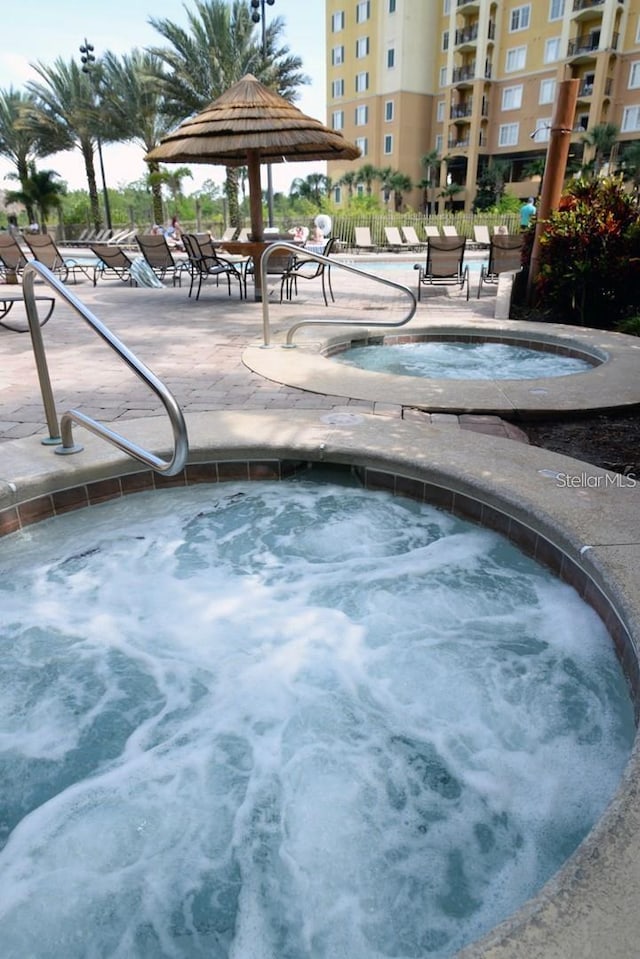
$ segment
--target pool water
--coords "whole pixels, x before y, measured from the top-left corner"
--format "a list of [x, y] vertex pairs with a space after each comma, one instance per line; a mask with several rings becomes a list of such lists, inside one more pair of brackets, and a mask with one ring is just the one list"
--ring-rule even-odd
[[0, 937], [3, 959], [78, 959], [94, 956], [256, 959], [447, 957], [512, 912], [559, 868], [596, 821], [616, 787], [635, 736], [630, 699], [609, 639], [599, 618], [568, 588], [497, 535], [424, 505], [342, 484], [301, 482], [228, 484], [137, 495], [48, 521], [3, 541], [0, 583], [0, 749], [3, 822], [0, 855]]
[[431, 341], [425, 342], [359, 346], [334, 354], [333, 358], [343, 363], [370, 371], [398, 375], [443, 379], [531, 379], [564, 376], [591, 370], [594, 366], [585, 359], [502, 343], [482, 342]]

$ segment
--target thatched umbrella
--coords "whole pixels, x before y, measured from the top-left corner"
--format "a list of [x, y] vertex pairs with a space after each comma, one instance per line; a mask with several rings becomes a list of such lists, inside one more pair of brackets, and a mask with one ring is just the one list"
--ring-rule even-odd
[[228, 166], [247, 166], [250, 192], [251, 231], [254, 241], [263, 241], [262, 197], [260, 177], [260, 163], [276, 163], [291, 159], [302, 161], [338, 159], [356, 159], [360, 154], [359, 149], [340, 134], [327, 128], [319, 121], [307, 116], [289, 102], [263, 85], [252, 74], [247, 74], [200, 113], [186, 120], [175, 130], [162, 138], [159, 145], [148, 154], [145, 159], [173, 163], [213, 163]]

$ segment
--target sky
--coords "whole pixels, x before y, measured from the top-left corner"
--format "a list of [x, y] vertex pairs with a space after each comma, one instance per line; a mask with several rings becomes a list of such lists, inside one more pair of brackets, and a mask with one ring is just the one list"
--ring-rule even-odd
[[[66, 61], [80, 56], [79, 49], [85, 38], [94, 46], [97, 57], [108, 48], [119, 55], [135, 48], [162, 44], [162, 37], [148, 23], [150, 16], [186, 25], [185, 7], [190, 8], [189, 0], [90, 0], [81, 4], [76, 0], [24, 0], [20, 3], [6, 1], [2, 16], [3, 26], [0, 42], [0, 89], [23, 88], [29, 79], [40, 80], [30, 65], [38, 61], [50, 65], [59, 57]], [[324, 0], [275, 0], [274, 5], [265, 7], [268, 22], [278, 14], [285, 22], [283, 40], [303, 61], [303, 70], [313, 82], [300, 88], [300, 96], [295, 105], [309, 115], [326, 122]], [[105, 145], [103, 152], [106, 184], [112, 188], [140, 179], [146, 172], [142, 149], [132, 145]], [[69, 189], [87, 189], [84, 167], [79, 150], [51, 155], [39, 161], [38, 168], [55, 170], [68, 184]], [[326, 163], [311, 162], [272, 164], [273, 191], [288, 193], [292, 179], [326, 171]], [[222, 186], [224, 167], [195, 164], [190, 167], [193, 177], [182, 182], [186, 194], [196, 191], [207, 178]], [[3, 179], [15, 167], [0, 157], [0, 189], [16, 189], [15, 181]], [[263, 170], [263, 189], [266, 189], [266, 174]]]

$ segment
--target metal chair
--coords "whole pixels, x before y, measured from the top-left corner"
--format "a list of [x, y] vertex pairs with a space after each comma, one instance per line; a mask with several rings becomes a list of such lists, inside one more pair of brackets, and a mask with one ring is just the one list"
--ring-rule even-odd
[[477, 297], [479, 299], [483, 283], [488, 284], [496, 284], [501, 273], [519, 271], [522, 267], [522, 254], [523, 236], [519, 234], [496, 234], [490, 238], [489, 251], [489, 259], [487, 265], [482, 265], [478, 284]]
[[28, 261], [23, 251], [15, 238], [10, 233], [0, 233], [0, 272], [3, 276], [6, 282], [18, 282], [18, 278], [21, 274], [24, 267]]
[[63, 282], [65, 283], [70, 275], [76, 284], [78, 273], [84, 275], [87, 279], [92, 279], [93, 266], [81, 264], [72, 257], [64, 257], [54, 241], [49, 234], [34, 234], [24, 237], [25, 242], [36, 260], [43, 264]]
[[106, 244], [90, 243], [89, 247], [100, 261], [94, 266], [93, 285], [96, 286], [97, 279], [109, 276], [114, 276], [123, 281], [133, 285], [134, 281], [131, 274], [132, 260], [123, 250]]
[[168, 245], [164, 236], [160, 234], [137, 234], [136, 241], [145, 260], [158, 278], [162, 281], [171, 276], [173, 286], [180, 285], [182, 276], [185, 271], [191, 271], [187, 260], [176, 260]]
[[[332, 288], [330, 273], [331, 269], [330, 265], [307, 256], [295, 254], [292, 259], [290, 267], [283, 273], [280, 291], [281, 302], [284, 294], [289, 301], [293, 293], [298, 294], [297, 284], [300, 279], [306, 280], [321, 279], [322, 291], [325, 304], [328, 307], [327, 287], [333, 303], [335, 299]], [[336, 238], [332, 237], [325, 244], [321, 255], [325, 257], [329, 256], [336, 242]]]
[[234, 262], [222, 256], [217, 252], [210, 239], [201, 242], [197, 234], [183, 234], [182, 238], [188, 258], [189, 270], [191, 279], [189, 293], [190, 298], [197, 278], [198, 284], [195, 300], [199, 299], [202, 284], [204, 280], [215, 277], [218, 284], [220, 277], [226, 277], [229, 295], [231, 295], [231, 279], [238, 280], [240, 298], [246, 297], [246, 270], [247, 258]]
[[443, 237], [429, 237], [425, 265], [416, 264], [413, 268], [419, 270], [417, 297], [420, 301], [423, 286], [458, 286], [461, 290], [466, 287], [466, 299], [469, 300], [469, 269], [464, 264], [466, 237]]

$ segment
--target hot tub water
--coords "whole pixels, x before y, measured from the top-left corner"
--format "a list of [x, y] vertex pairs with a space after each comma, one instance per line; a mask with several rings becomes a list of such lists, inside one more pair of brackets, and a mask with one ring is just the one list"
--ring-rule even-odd
[[589, 830], [615, 789], [634, 736], [631, 704], [609, 639], [596, 615], [573, 592], [498, 536], [428, 507], [349, 486], [296, 483], [205, 486], [135, 496], [50, 521], [3, 541], [0, 587], [0, 735], [4, 821], [0, 859], [0, 932], [4, 957], [70, 959], [94, 954], [115, 957], [228, 957], [232, 959], [446, 957], [505, 917], [552, 875]]

